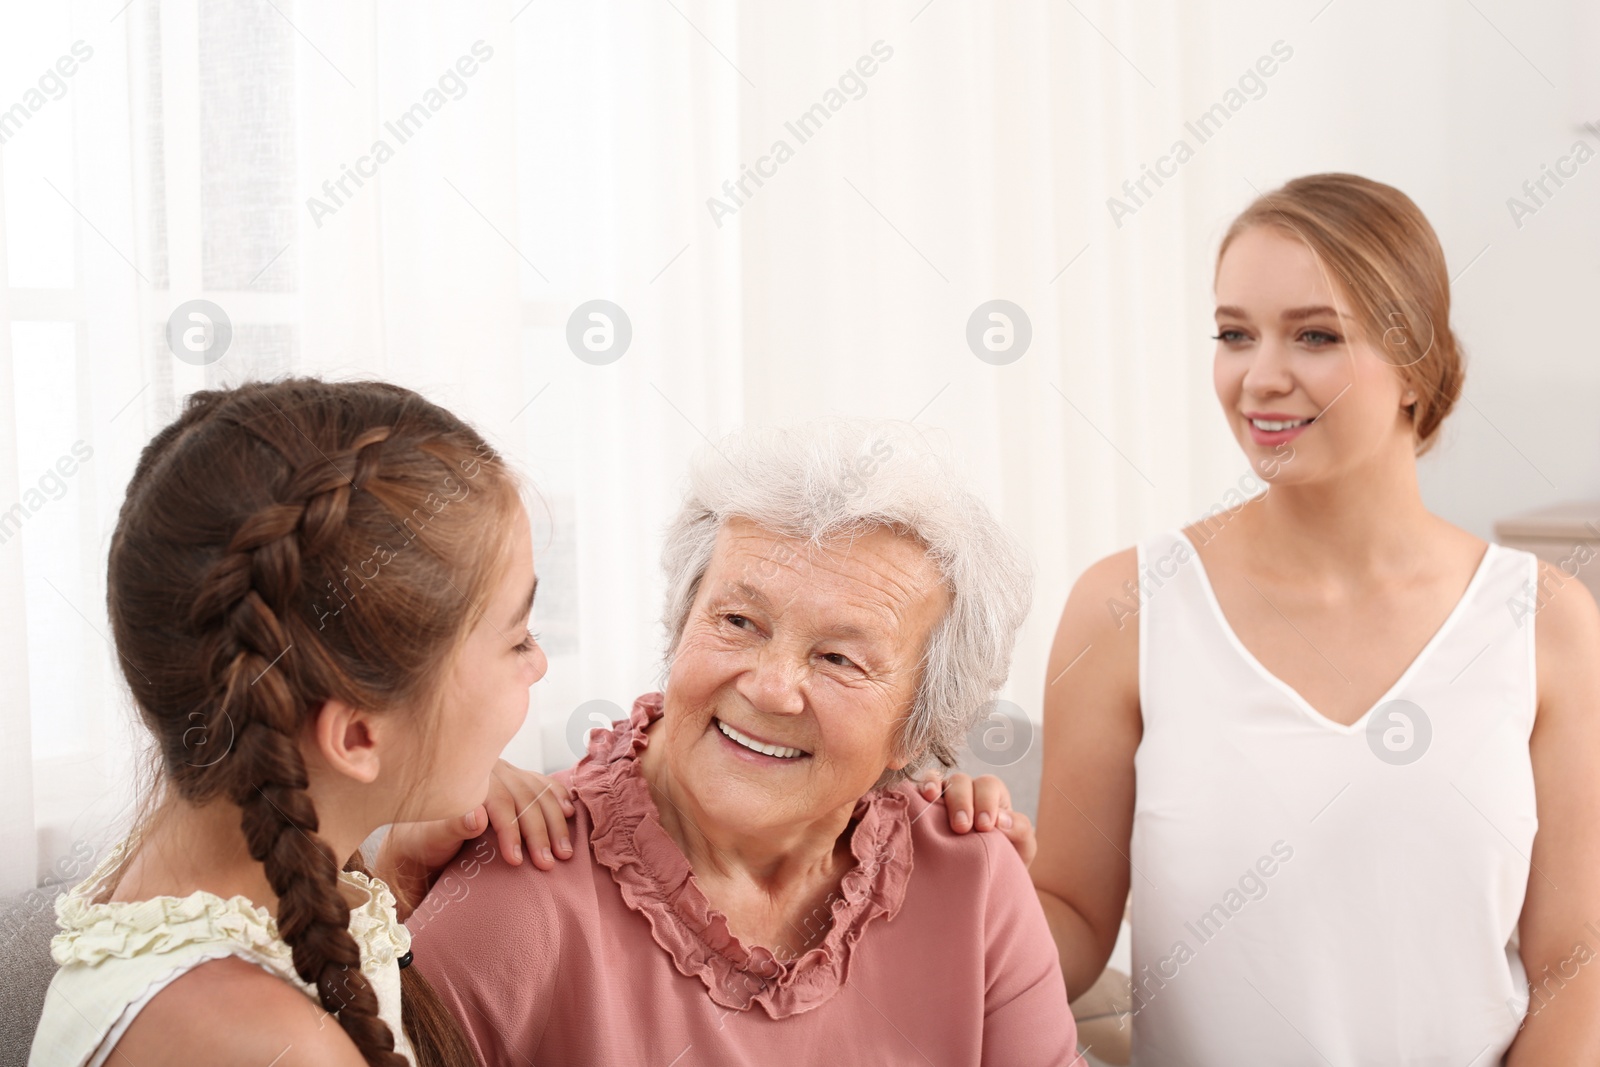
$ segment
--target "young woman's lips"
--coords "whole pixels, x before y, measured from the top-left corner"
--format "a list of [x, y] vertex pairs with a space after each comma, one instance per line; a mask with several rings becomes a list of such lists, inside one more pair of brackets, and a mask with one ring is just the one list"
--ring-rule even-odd
[[[1294, 439], [1314, 425], [1314, 417], [1302, 417], [1286, 415], [1263, 416], [1258, 415], [1246, 417], [1246, 425], [1251, 438], [1257, 445], [1268, 446], [1276, 446]], [[1263, 428], [1262, 422], [1273, 428]]]

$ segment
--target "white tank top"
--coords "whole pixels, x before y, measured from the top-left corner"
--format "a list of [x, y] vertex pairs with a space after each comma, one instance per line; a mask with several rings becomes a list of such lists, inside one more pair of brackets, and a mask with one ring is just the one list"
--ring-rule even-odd
[[1523, 607], [1538, 573], [1533, 555], [1491, 544], [1458, 605], [1388, 692], [1350, 727], [1327, 720], [1255, 659], [1227, 624], [1195, 548], [1175, 531], [1139, 545], [1139, 683], [1144, 733], [1135, 758], [1137, 788], [1131, 846], [1133, 1063], [1142, 1067], [1297, 1067], [1393, 1064], [1485, 1067], [1499, 1063], [1525, 1014], [1529, 995], [1516, 941], [1537, 821], [1529, 742], [1536, 706], [1534, 619]]

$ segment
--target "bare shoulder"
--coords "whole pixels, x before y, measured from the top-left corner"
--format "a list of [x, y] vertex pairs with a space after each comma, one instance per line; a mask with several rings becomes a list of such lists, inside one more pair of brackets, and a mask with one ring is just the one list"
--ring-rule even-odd
[[1138, 644], [1137, 616], [1140, 608], [1137, 550], [1131, 547], [1096, 561], [1079, 576], [1067, 599], [1050, 654], [1046, 682], [1046, 712], [1048, 717], [1055, 694], [1076, 689], [1078, 685], [1091, 680], [1097, 689], [1107, 685], [1137, 695]]
[[1084, 634], [1108, 639], [1129, 630], [1128, 623], [1137, 612], [1138, 567], [1137, 550], [1132, 547], [1098, 560], [1083, 571], [1074, 584], [1063, 611], [1062, 624]]
[[[1587, 714], [1596, 710], [1588, 705], [1597, 694], [1594, 690], [1600, 683], [1600, 608], [1582, 580], [1553, 563], [1540, 560], [1531, 609], [1534, 626], [1541, 716], [1548, 710], [1580, 702]], [[1564, 697], [1569, 694], [1582, 700], [1569, 701]]]
[[1544, 640], [1546, 636], [1558, 647], [1574, 642], [1586, 642], [1600, 635], [1600, 610], [1593, 596], [1582, 580], [1556, 564], [1542, 559], [1538, 561], [1535, 604], [1539, 639]]
[[165, 1067], [198, 1063], [285, 1067], [316, 1064], [337, 1067], [363, 1067], [365, 1060], [337, 1022], [301, 989], [241, 958], [231, 956], [198, 965], [168, 985], [141, 1010], [117, 1045], [115, 1061], [136, 1063], [143, 1067]]

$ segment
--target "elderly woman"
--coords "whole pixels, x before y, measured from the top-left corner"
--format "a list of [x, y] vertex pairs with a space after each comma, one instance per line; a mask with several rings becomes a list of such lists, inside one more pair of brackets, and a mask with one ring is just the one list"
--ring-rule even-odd
[[1005, 676], [1015, 634], [1027, 610], [1029, 579], [1016, 547], [976, 498], [958, 486], [916, 434], [890, 425], [832, 422], [730, 438], [700, 461], [667, 542], [667, 687], [637, 699], [630, 720], [593, 736], [587, 756], [562, 777], [575, 800], [574, 859], [547, 872], [496, 857], [491, 837], [468, 845], [411, 920], [416, 962], [460, 1020], [484, 1063], [555, 1065], [785, 1063], [1068, 1064], [1076, 1058], [1075, 1032], [1053, 943], [1022, 860], [1000, 833], [956, 835], [908, 779], [930, 759], [948, 765]]

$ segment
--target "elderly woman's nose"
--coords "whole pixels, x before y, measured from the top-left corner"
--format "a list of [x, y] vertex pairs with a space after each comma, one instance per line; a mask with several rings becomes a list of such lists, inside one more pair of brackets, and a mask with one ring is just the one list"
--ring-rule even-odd
[[745, 697], [760, 711], [775, 714], [796, 714], [804, 710], [804, 699], [801, 689], [804, 665], [794, 657], [769, 647], [759, 654], [753, 669], [745, 674], [743, 687]]

